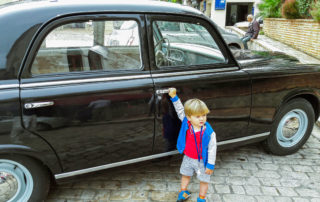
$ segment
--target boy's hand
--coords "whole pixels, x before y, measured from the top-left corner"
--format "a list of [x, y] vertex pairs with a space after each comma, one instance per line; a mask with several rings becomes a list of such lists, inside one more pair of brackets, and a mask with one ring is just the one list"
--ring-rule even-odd
[[205, 174], [212, 175], [213, 174], [213, 170], [206, 168], [205, 173]]
[[174, 98], [176, 95], [176, 88], [169, 88], [169, 93], [168, 93], [171, 98]]

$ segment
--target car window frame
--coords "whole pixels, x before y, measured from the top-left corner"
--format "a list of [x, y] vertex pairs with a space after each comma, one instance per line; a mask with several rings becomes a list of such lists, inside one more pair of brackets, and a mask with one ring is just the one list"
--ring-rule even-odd
[[[144, 15], [139, 13], [129, 13], [125, 14], [119, 13], [86, 13], [84, 14], [79, 14], [63, 16], [58, 17], [51, 20], [45, 23], [34, 36], [32, 41], [25, 56], [21, 71], [20, 72], [20, 78], [35, 78], [48, 77], [54, 77], [58, 78], [63, 76], [67, 76], [74, 77], [86, 75], [104, 75], [113, 76], [133, 73], [134, 74], [141, 72], [149, 71], [149, 67], [147, 49], [147, 43], [145, 39], [146, 37], [145, 24]], [[31, 71], [32, 65], [38, 52], [40, 48], [42, 43], [48, 35], [50, 33], [56, 28], [69, 23], [86, 22], [91, 20], [94, 21], [101, 21], [124, 20], [133, 20], [137, 22], [140, 40], [139, 44], [140, 48], [140, 53], [141, 67], [138, 69], [109, 70], [98, 70], [84, 71], [64, 72], [60, 72], [44, 74], [32, 75]]]
[[[146, 16], [148, 37], [149, 44], [149, 48], [150, 66], [151, 70], [175, 70], [179, 71], [183, 70], [210, 69], [214, 68], [215, 69], [219, 68], [236, 67], [240, 69], [230, 50], [227, 47], [227, 45], [215, 25], [209, 20], [204, 17], [202, 18], [198, 16], [182, 15], [176, 15], [172, 14], [168, 15], [158, 14], [147, 14]], [[154, 48], [153, 37], [153, 21], [169, 21], [187, 23], [195, 24], [199, 24], [205, 28], [209, 33], [219, 48], [221, 52], [225, 58], [225, 62], [223, 63], [200, 64], [196, 65], [184, 66], [167, 66], [159, 67], [156, 65]]]

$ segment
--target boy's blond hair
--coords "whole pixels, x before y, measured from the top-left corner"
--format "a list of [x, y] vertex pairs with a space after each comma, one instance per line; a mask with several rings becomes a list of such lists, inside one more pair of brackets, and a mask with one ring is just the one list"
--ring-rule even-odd
[[206, 104], [202, 101], [198, 99], [190, 99], [186, 101], [184, 105], [184, 109], [186, 116], [204, 115], [208, 114], [210, 112]]

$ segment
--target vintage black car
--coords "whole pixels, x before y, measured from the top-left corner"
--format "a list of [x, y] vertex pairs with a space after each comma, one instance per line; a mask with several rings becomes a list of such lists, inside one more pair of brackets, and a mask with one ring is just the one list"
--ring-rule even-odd
[[[232, 54], [214, 23], [199, 11], [186, 6], [155, 1], [151, 2], [93, 1], [63, 1], [57, 0], [7, 4], [0, 7], [0, 102], [0, 175], [4, 177], [1, 189], [8, 189], [0, 200], [19, 201], [39, 201], [46, 197], [51, 182], [73, 176], [109, 168], [171, 155], [177, 153], [175, 146], [180, 124], [166, 92], [167, 87], [175, 87], [182, 101], [196, 97], [205, 101], [212, 112], [207, 117], [217, 135], [218, 149], [261, 141], [268, 151], [277, 155], [284, 155], [296, 152], [307, 141], [319, 112], [320, 68], [314, 65], [301, 65], [295, 59], [279, 53], [236, 51]], [[163, 25], [169, 26], [183, 24], [197, 36], [188, 40], [172, 40], [175, 36], [184, 33], [175, 32], [171, 38], [162, 36]], [[129, 33], [122, 32], [118, 37], [118, 43], [114, 44], [110, 40], [117, 36], [111, 33], [125, 23], [128, 27]], [[17, 186], [6, 186], [9, 181]], [[135, 25], [137, 29], [130, 29], [130, 25]]]

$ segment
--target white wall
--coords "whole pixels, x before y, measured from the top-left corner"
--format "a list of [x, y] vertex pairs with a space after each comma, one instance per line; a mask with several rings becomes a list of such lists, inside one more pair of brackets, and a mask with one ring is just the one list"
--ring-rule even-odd
[[261, 4], [261, 0], [226, 0], [226, 6], [225, 10], [215, 10], [215, 0], [208, 0], [206, 1], [211, 1], [211, 19], [217, 24], [222, 27], [224, 27], [226, 23], [226, 17], [227, 3], [254, 3], [254, 13], [255, 15], [258, 14], [259, 11], [257, 6], [260, 2]]

